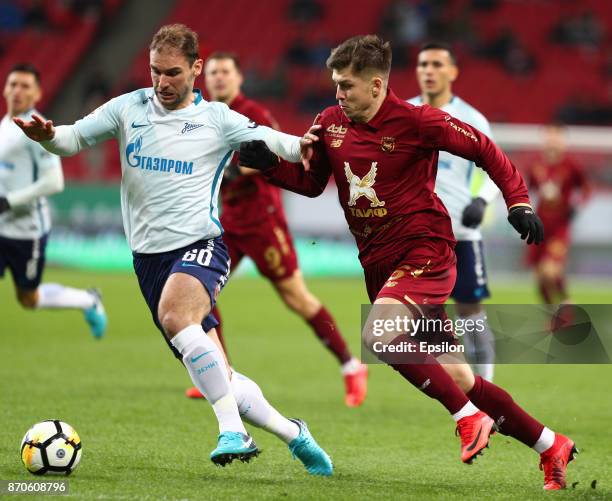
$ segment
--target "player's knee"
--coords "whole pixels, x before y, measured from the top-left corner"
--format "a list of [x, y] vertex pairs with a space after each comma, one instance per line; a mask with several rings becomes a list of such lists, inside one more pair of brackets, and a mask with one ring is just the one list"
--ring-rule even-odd
[[18, 290], [17, 293], [17, 299], [21, 306], [27, 309], [32, 309], [36, 308], [38, 301], [38, 294], [36, 290], [32, 291], [26, 291]]
[[548, 261], [543, 263], [542, 264], [539, 269], [539, 275], [541, 280], [547, 282], [553, 282], [559, 277], [561, 272], [560, 267], [556, 263]]
[[171, 339], [182, 330], [190, 325], [201, 322], [183, 313], [173, 309], [168, 309], [159, 313], [159, 320], [163, 330], [167, 338]]

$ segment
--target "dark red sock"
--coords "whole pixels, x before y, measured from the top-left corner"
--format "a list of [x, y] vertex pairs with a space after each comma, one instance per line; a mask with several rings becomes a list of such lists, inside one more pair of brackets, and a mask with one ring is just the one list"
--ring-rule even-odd
[[399, 346], [410, 343], [417, 347], [414, 352], [406, 352], [388, 351], [375, 353], [378, 358], [389, 365], [403, 376], [409, 382], [428, 396], [439, 401], [452, 414], [456, 413], [470, 400], [433, 356], [429, 354], [420, 352], [416, 343], [412, 342], [408, 336], [401, 334], [387, 344]]
[[563, 301], [568, 300], [569, 296], [566, 289], [566, 281], [564, 276], [559, 276], [555, 281], [556, 289], [557, 287], [557, 292], [560, 296], [560, 300]]
[[318, 312], [308, 322], [321, 342], [332, 352], [341, 364], [343, 364], [351, 360], [352, 356], [349, 349], [336, 324], [334, 319], [326, 309], [322, 306]]
[[428, 355], [428, 360], [418, 364], [391, 364], [391, 367], [398, 372], [408, 381], [428, 396], [439, 401], [451, 414], [455, 414], [468, 403], [469, 399], [438, 362], [430, 355]]
[[215, 328], [220, 342], [226, 354], [228, 360], [229, 362], [229, 355], [225, 341], [222, 332], [222, 322], [219, 310], [215, 304], [211, 311], [212, 315], [216, 318], [219, 323], [219, 325]]
[[544, 303], [548, 304], [552, 304], [553, 300], [552, 296], [554, 292], [550, 290], [550, 286], [549, 285], [546, 281], [542, 280], [541, 279], [538, 283], [538, 285], [539, 291], [544, 302]]
[[486, 413], [495, 420], [502, 434], [509, 435], [530, 447], [534, 446], [541, 434], [544, 426], [532, 417], [513, 401], [511, 395], [501, 388], [485, 380], [479, 376], [475, 376], [475, 383], [473, 388], [467, 393], [467, 397], [481, 410]]

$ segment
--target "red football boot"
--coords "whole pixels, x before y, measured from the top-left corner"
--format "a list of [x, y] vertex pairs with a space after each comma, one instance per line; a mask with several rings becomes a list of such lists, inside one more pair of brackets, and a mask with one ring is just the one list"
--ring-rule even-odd
[[205, 398], [201, 392], [199, 391], [197, 387], [191, 387], [186, 390], [185, 394], [188, 398], [199, 399], [205, 399]]
[[367, 390], [368, 369], [366, 365], [360, 364], [359, 369], [354, 373], [344, 375], [345, 389], [345, 402], [348, 407], [357, 407], [361, 405], [366, 398]]
[[464, 463], [471, 464], [477, 455], [482, 454], [482, 450], [489, 445], [489, 437], [493, 432], [494, 420], [482, 411], [479, 411], [472, 415], [461, 418], [457, 423], [456, 434], [460, 435], [461, 441], [461, 458]]
[[579, 453], [573, 441], [561, 434], [555, 434], [555, 439], [553, 444], [550, 448], [540, 455], [540, 470], [544, 470], [544, 484], [543, 488], [546, 490], [556, 490], [565, 489], [566, 485], [566, 470], [568, 463], [574, 459], [574, 455]]

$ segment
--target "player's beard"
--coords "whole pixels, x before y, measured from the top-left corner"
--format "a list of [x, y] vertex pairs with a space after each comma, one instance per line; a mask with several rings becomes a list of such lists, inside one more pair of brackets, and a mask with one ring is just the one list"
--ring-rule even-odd
[[156, 89], [156, 93], [158, 97], [159, 101], [163, 107], [169, 110], [174, 110], [178, 108], [185, 101], [192, 90], [188, 87], [183, 93], [173, 92], [175, 99], [171, 101], [163, 100], [162, 101], [161, 92], [159, 89]]

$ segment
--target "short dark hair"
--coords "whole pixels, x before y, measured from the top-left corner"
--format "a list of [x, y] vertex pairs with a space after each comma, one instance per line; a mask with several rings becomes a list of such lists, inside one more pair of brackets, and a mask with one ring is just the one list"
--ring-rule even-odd
[[442, 50], [447, 51], [454, 66], [458, 66], [458, 62], [456, 54], [453, 49], [451, 45], [443, 42], [432, 41], [424, 44], [419, 49], [419, 54], [424, 51], [431, 50]]
[[33, 75], [37, 84], [40, 86], [41, 82], [41, 76], [39, 71], [33, 64], [29, 63], [20, 63], [13, 65], [9, 72], [9, 74], [16, 72], [28, 73]]
[[162, 26], [153, 37], [149, 49], [152, 51], [158, 51], [163, 47], [170, 47], [179, 50], [189, 62], [190, 66], [199, 58], [199, 41], [197, 33], [192, 30], [183, 24], [171, 24]]
[[390, 72], [392, 59], [391, 47], [389, 42], [384, 42], [378, 35], [363, 35], [350, 38], [343, 42], [331, 51], [331, 54], [326, 62], [328, 68], [334, 70], [340, 70], [350, 67], [353, 72], [357, 74], [373, 70], [383, 73], [387, 78]]
[[241, 69], [240, 60], [236, 53], [227, 51], [215, 51], [209, 55], [206, 59], [206, 63], [212, 60], [223, 60], [227, 59], [232, 60], [236, 68], [240, 73]]

